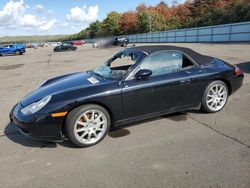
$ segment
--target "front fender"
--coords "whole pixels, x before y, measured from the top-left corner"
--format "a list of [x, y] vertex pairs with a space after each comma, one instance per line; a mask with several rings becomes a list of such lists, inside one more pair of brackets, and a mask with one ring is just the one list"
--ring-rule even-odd
[[54, 82], [61, 80], [69, 76], [80, 73], [78, 72], [74, 73], [72, 73], [60, 76], [55, 77], [48, 80], [47, 80], [40, 85], [39, 88], [40, 88], [53, 83]]

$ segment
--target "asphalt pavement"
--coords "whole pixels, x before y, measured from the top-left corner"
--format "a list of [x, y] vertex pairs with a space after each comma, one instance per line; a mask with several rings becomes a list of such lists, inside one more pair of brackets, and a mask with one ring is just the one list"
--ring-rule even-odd
[[102, 142], [92, 147], [86, 148], [76, 148], [67, 141], [58, 144], [45, 142], [34, 141], [24, 137], [9, 122], [9, 113], [12, 107], [24, 96], [33, 90], [48, 78], [68, 73], [89, 70], [104, 63], [111, 56], [123, 48], [94, 49], [89, 45], [81, 46], [74, 52], [68, 52], [54, 53], [52, 47], [33, 49], [27, 49], [27, 53], [21, 56], [8, 56], [0, 57], [0, 183], [0, 187], [6, 188], [17, 187], [46, 187], [86, 187], [129, 188], [176, 187], [205, 187], [246, 188], [250, 187], [250, 52], [250, 44], [172, 44], [189, 47], [201, 53], [217, 57], [239, 66], [245, 75], [244, 83], [240, 90], [231, 96], [227, 104], [223, 110], [214, 114], [208, 114], [193, 111], [168, 115], [124, 126], [117, 130], [110, 132]]

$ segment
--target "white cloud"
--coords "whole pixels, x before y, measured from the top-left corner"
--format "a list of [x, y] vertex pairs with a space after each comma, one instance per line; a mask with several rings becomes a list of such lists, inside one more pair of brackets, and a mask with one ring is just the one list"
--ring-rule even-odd
[[92, 22], [96, 20], [97, 20], [98, 16], [99, 9], [98, 5], [92, 6], [87, 7], [85, 4], [82, 8], [76, 7], [71, 8], [69, 12], [66, 16], [66, 22], [61, 24], [62, 27], [66, 27], [71, 28], [72, 31], [77, 32], [85, 28]]
[[71, 22], [82, 23], [89, 23], [95, 21], [98, 17], [99, 8], [98, 5], [94, 5], [96, 6], [91, 6], [88, 8], [85, 6], [84, 6], [81, 8], [77, 7], [71, 8], [69, 14], [66, 15], [66, 17], [67, 21]]
[[41, 4], [37, 4], [34, 8], [35, 11], [39, 13], [43, 12], [44, 8]]
[[56, 19], [48, 20], [45, 18], [38, 18], [37, 16], [28, 14], [26, 15], [24, 15], [22, 19], [19, 24], [23, 27], [28, 28], [36, 28], [41, 31], [47, 31], [51, 29], [57, 22], [57, 20]]
[[54, 14], [54, 11], [50, 9], [51, 10], [46, 11], [46, 13], [51, 15]]
[[39, 22], [37, 22], [37, 19], [35, 15], [26, 14], [28, 15], [24, 15], [20, 21], [20, 22], [19, 24], [24, 27], [34, 27], [32, 26], [37, 27], [39, 24]]
[[39, 29], [42, 31], [47, 31], [51, 29], [57, 22], [57, 20], [55, 19], [51, 19], [53, 20], [50, 20], [43, 24], [39, 26]]
[[61, 26], [66, 27], [70, 24], [67, 22], [64, 23], [62, 23]]
[[[25, 4], [24, 0], [20, 0], [16, 1], [15, 0], [11, 0], [4, 6], [3, 10], [0, 10], [0, 28], [6, 29], [10, 29], [17, 28], [33, 31], [47, 31], [51, 29], [57, 22], [57, 20], [55, 19], [50, 19], [46, 17], [39, 17], [35, 15], [31, 14], [25, 14], [25, 12], [29, 7], [29, 6]], [[41, 8], [38, 10], [43, 11], [43, 7], [42, 5], [38, 6], [39, 5], [35, 6]]]
[[19, 19], [19, 15], [23, 13], [23, 12], [26, 8], [26, 7], [23, 0], [16, 2], [11, 0], [11, 1], [7, 3], [3, 9], [3, 10], [0, 11], [0, 26], [7, 26], [13, 23], [14, 20], [18, 20]]

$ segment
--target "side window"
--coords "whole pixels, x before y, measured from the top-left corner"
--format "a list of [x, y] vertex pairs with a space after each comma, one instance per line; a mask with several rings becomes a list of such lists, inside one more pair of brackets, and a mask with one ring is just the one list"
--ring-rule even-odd
[[194, 65], [189, 58], [187, 58], [184, 54], [183, 56], [182, 65], [182, 69], [187, 69], [193, 67]]
[[182, 68], [183, 58], [183, 54], [182, 54], [178, 52], [166, 51], [162, 51], [160, 52], [159, 52], [152, 54], [144, 59], [144, 62], [141, 64], [140, 69], [148, 69], [152, 71], [152, 75], [154, 76], [166, 74], [180, 71]]
[[133, 65], [136, 61], [139, 55], [135, 53], [125, 53], [121, 54], [118, 58], [118, 56], [112, 59], [113, 60], [110, 65], [110, 68], [114, 68], [124, 66], [129, 66]]

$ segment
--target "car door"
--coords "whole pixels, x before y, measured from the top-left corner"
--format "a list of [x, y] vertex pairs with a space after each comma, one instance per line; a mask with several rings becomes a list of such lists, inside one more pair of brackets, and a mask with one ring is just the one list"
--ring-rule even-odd
[[3, 46], [1, 51], [3, 55], [4, 54], [8, 54], [9, 52], [9, 45], [4, 45], [6, 46]]
[[73, 50], [74, 46], [74, 44], [73, 43], [69, 43], [68, 46], [68, 50]]
[[67, 43], [63, 43], [61, 46], [61, 51], [65, 51], [67, 47]]
[[72, 46], [69, 42], [66, 47], [65, 45], [65, 50], [71, 50], [72, 48]]
[[8, 54], [11, 54], [15, 53], [16, 47], [15, 49], [14, 45], [9, 45], [8, 50]]
[[162, 51], [150, 55], [139, 65], [138, 69], [148, 69], [152, 71], [152, 75], [147, 79], [143, 80], [139, 80], [133, 77], [128, 79], [123, 83], [122, 96], [123, 103], [124, 109], [124, 114], [125, 118], [130, 118], [141, 115], [175, 111], [175, 110], [183, 108], [187, 108], [193, 102], [187, 100], [188, 95], [191, 96], [194, 89], [191, 83], [192, 75], [190, 71], [182, 70], [183, 54], [178, 52], [168, 51]]

